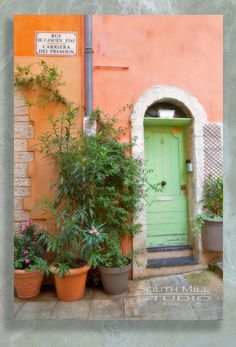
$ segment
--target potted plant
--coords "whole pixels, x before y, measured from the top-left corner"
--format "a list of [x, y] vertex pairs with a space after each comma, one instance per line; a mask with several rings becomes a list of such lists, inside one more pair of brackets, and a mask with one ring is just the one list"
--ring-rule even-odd
[[39, 241], [46, 247], [47, 251], [52, 253], [54, 260], [51, 265], [50, 269], [54, 276], [58, 299], [65, 301], [72, 301], [77, 300], [83, 297], [86, 283], [87, 273], [91, 266], [96, 266], [97, 262], [94, 250], [98, 248], [102, 238], [103, 232], [102, 228], [103, 224], [94, 220], [96, 216], [93, 210], [94, 192], [88, 188], [91, 180], [91, 176], [86, 167], [87, 161], [83, 151], [83, 136], [77, 132], [74, 120], [78, 108], [71, 109], [70, 107], [56, 117], [50, 117], [49, 121], [51, 126], [52, 131], [43, 134], [40, 139], [41, 150], [46, 156], [49, 161], [56, 168], [55, 175], [52, 185], [54, 193], [52, 198], [44, 197], [44, 205], [50, 213], [50, 219], [55, 222], [51, 231], [45, 229]]
[[44, 250], [39, 243], [40, 233], [37, 229], [34, 223], [30, 220], [29, 220], [22, 223], [19, 232], [14, 235], [14, 284], [17, 296], [20, 298], [26, 299], [34, 297], [39, 294], [43, 279], [44, 273], [48, 274], [48, 265], [46, 260], [42, 257]]
[[104, 291], [108, 294], [112, 295], [116, 295], [124, 293], [128, 290], [128, 275], [131, 268], [131, 258], [122, 254], [119, 237], [115, 237], [106, 237], [105, 241], [98, 251], [99, 264], [98, 268], [100, 275]]
[[204, 183], [203, 194], [203, 213], [197, 216], [197, 227], [202, 230], [202, 241], [203, 249], [207, 250], [216, 251], [223, 251], [223, 184], [222, 175], [215, 178], [210, 174], [206, 179]]
[[99, 248], [99, 243], [101, 242], [103, 233], [102, 226], [95, 226], [95, 223], [91, 223], [91, 227], [83, 227], [78, 211], [75, 211], [74, 214], [68, 213], [67, 215], [64, 210], [61, 215], [57, 220], [57, 229], [52, 232], [45, 230], [40, 238], [40, 242], [45, 245], [48, 252], [52, 252], [54, 260], [51, 264], [50, 269], [54, 276], [57, 295], [60, 301], [73, 301], [81, 299], [84, 295], [86, 281], [88, 271], [91, 267], [91, 265], [95, 266], [97, 265], [95, 253], [95, 250]]
[[[50, 120], [53, 131], [45, 133], [41, 136], [41, 149], [57, 168], [58, 176], [53, 183], [55, 194], [54, 201], [47, 201], [51, 209], [51, 213], [56, 219], [56, 224], [59, 229], [58, 233], [52, 233], [47, 241], [48, 250], [52, 250], [55, 254], [57, 266], [57, 272], [55, 278], [57, 283], [62, 275], [66, 265], [67, 270], [76, 264], [76, 255], [80, 254], [81, 258], [94, 266], [98, 261], [96, 252], [99, 248], [100, 242], [104, 242], [106, 236], [108, 235], [110, 239], [119, 240], [114, 249], [107, 244], [103, 252], [113, 251], [113, 260], [110, 260], [110, 264], [115, 267], [127, 266], [127, 274], [130, 268], [130, 263], [128, 266], [127, 258], [122, 256], [120, 246], [122, 238], [126, 235], [132, 235], [139, 232], [140, 225], [133, 222], [133, 218], [139, 207], [139, 201], [142, 194], [143, 179], [142, 172], [142, 164], [139, 159], [135, 159], [128, 154], [133, 144], [122, 143], [119, 137], [122, 133], [121, 128], [115, 129], [114, 124], [114, 119], [102, 119], [100, 110], [94, 110], [92, 122], [97, 121], [97, 134], [89, 135], [77, 131], [74, 122], [76, 110], [69, 110]], [[92, 234], [84, 232], [92, 229], [93, 225], [100, 235], [92, 239], [88, 242], [87, 236]], [[108, 265], [108, 257], [103, 253], [103, 259], [100, 265]], [[93, 258], [87, 258], [91, 249]], [[100, 230], [102, 225], [106, 231]], [[68, 258], [72, 256], [72, 263]], [[71, 237], [66, 239], [65, 234]], [[81, 251], [86, 248], [86, 252]], [[117, 247], [119, 242], [119, 251]], [[92, 241], [96, 241], [93, 245]]]

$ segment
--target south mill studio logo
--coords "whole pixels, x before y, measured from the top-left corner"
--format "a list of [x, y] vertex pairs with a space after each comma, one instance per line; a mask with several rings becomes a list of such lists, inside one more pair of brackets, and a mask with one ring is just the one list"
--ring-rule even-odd
[[207, 302], [211, 301], [211, 292], [205, 287], [198, 287], [192, 286], [184, 287], [186, 286], [178, 287], [151, 287], [139, 286], [137, 289], [140, 297], [142, 297], [149, 300], [152, 299], [155, 301], [161, 301], [164, 303], [175, 303], [177, 304], [181, 302], [194, 302], [198, 303], [203, 302]]

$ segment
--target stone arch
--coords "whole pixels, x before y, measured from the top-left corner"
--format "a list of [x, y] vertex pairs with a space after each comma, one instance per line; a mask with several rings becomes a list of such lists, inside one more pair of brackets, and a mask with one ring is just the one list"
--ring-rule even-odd
[[[139, 97], [134, 105], [131, 117], [131, 136], [132, 140], [135, 140], [135, 145], [133, 148], [133, 156], [137, 158], [144, 159], [144, 131], [143, 118], [148, 107], [154, 103], [162, 101], [167, 101], [179, 106], [193, 119], [192, 125], [189, 129], [188, 135], [189, 147], [193, 161], [194, 167], [194, 171], [189, 186], [191, 186], [191, 203], [190, 220], [200, 211], [201, 205], [200, 201], [202, 196], [202, 190], [204, 178], [204, 162], [203, 127], [208, 122], [205, 110], [196, 97], [177, 87], [168, 85], [157, 85], [145, 91], [145, 93]], [[146, 212], [144, 207], [141, 212], [137, 215], [137, 222], [142, 225], [142, 232], [134, 237], [133, 244], [134, 249], [146, 249]], [[138, 256], [137, 263], [141, 263], [142, 267], [139, 267], [134, 264], [133, 269], [133, 278], [141, 277], [145, 274], [147, 255], [146, 250]], [[194, 246], [194, 252], [197, 257], [201, 247], [200, 239]]]

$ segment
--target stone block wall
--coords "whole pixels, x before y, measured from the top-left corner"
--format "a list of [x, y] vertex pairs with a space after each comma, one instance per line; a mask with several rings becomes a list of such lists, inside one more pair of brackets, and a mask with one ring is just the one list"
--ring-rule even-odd
[[15, 90], [14, 93], [14, 230], [19, 230], [20, 223], [30, 218], [30, 212], [23, 209], [23, 198], [30, 196], [31, 181], [28, 177], [28, 164], [33, 161], [34, 157], [33, 152], [28, 151], [28, 146], [27, 141], [34, 137], [34, 129], [29, 119], [28, 107], [27, 109], [24, 99], [19, 91]]

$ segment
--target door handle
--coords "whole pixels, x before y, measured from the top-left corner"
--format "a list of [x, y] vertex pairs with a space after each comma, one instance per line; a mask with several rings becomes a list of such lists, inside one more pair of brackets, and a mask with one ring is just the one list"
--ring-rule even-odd
[[161, 186], [163, 187], [167, 184], [166, 181], [161, 181]]

